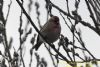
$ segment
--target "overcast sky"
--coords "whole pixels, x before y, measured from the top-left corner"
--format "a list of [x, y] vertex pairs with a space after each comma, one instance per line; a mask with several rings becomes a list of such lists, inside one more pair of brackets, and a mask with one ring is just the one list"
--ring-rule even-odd
[[[20, 8], [16, 1], [17, 0], [12, 0], [12, 3], [10, 12], [9, 17], [7, 23], [7, 30], [8, 42], [10, 38], [13, 37], [13, 47], [19, 47], [19, 31], [18, 33], [19, 24]], [[100, 46], [99, 48], [100, 44], [99, 45], [100, 41], [100, 38], [95, 32], [91, 30], [87, 27], [82, 26], [84, 25], [78, 24], [77, 27], [77, 29], [81, 29], [82, 33], [83, 42], [84, 41], [86, 46], [89, 50], [95, 57], [100, 58], [100, 53], [99, 55], [100, 50]], [[46, 21], [46, 14], [43, 13], [46, 13], [45, 6], [45, 0], [34, 0], [31, 14], [31, 17], [33, 21], [36, 25], [37, 26], [38, 26], [37, 23], [38, 25], [37, 21], [36, 17], [37, 17], [35, 10], [35, 6], [34, 5], [35, 1], [39, 2], [40, 6], [39, 10], [41, 14], [40, 16], [41, 24], [43, 25]], [[85, 3], [84, 0], [81, 0], [80, 4], [79, 9], [78, 11], [84, 21], [86, 21], [92, 24], [93, 25], [92, 21], [89, 16], [89, 12], [88, 11]], [[65, 24], [62, 18], [59, 14], [59, 10], [58, 12], [57, 10], [53, 8], [53, 11], [52, 11], [54, 15], [56, 15], [60, 17], [60, 23], [62, 28], [62, 32], [61, 32], [63, 35], [68, 37], [70, 41], [71, 39], [72, 41], [72, 36], [69, 29], [68, 28]], [[59, 6], [60, 6], [60, 8], [66, 11], [67, 10], [66, 8], [66, 4], [65, 0], [50, 0], [54, 3]], [[30, 47], [31, 49], [31, 45], [28, 39], [25, 45], [26, 50], [25, 57], [27, 61], [26, 60], [25, 62], [27, 66], [29, 64], [26, 62], [29, 61], [29, 58], [26, 57], [30, 57], [29, 52]], [[50, 57], [46, 57], [47, 54], [45, 53], [48, 53], [44, 47], [45, 46], [41, 46], [39, 49], [39, 51], [37, 51], [40, 55], [41, 57], [45, 57], [47, 61], [49, 59], [50, 61]], [[4, 0], [4, 7], [3, 12], [4, 10], [4, 15], [5, 17], [8, 9], [8, 6], [7, 6], [10, 2], [10, 0]], [[74, 10], [75, 10], [74, 3], [72, 0], [71, 1], [69, 0], [70, 2], [69, 1], [69, 6], [71, 11]], [[26, 11], [27, 9], [28, 0], [25, 0], [24, 4]], [[33, 35], [35, 33], [31, 34], [31, 36], [29, 36], [29, 40]], [[26, 21], [26, 18], [24, 15], [23, 16], [25, 19], [24, 21]], [[51, 63], [53, 62], [49, 62], [49, 65], [53, 64]], [[33, 32], [35, 32], [36, 34], [36, 32], [33, 28]], [[0, 50], [2, 50], [3, 52], [3, 50], [1, 47]], [[13, 48], [11, 49], [12, 51], [13, 54]], [[23, 29], [25, 25], [26, 24], [24, 24]], [[16, 50], [19, 48], [15, 48]], [[36, 57], [32, 58], [35, 59], [35, 58]], [[79, 50], [78, 52], [80, 52]], [[67, 21], [67, 18], [66, 19]], [[31, 28], [31, 25], [30, 26]]]

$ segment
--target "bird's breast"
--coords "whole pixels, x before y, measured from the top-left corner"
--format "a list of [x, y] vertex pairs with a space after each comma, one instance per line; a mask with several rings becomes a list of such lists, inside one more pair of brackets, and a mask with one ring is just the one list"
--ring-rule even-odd
[[52, 43], [56, 41], [59, 37], [61, 32], [61, 27], [56, 27], [54, 28], [47, 33], [47, 37], [48, 41]]

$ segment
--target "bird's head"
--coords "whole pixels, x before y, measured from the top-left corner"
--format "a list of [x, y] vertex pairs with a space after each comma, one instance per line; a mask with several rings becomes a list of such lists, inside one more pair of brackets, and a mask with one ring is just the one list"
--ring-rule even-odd
[[59, 23], [59, 17], [55, 16], [52, 16], [51, 19], [51, 21], [58, 25]]

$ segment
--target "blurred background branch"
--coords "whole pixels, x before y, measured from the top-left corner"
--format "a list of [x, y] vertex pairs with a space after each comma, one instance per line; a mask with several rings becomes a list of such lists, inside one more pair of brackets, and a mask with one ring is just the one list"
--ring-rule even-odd
[[[18, 67], [22, 66], [23, 67], [27, 67], [25, 62], [25, 57], [27, 49], [26, 48], [27, 41], [29, 42], [27, 46], [31, 46], [31, 48], [29, 48], [28, 54], [30, 54], [29, 61], [29, 67], [32, 67], [32, 64], [35, 63], [36, 65], [36, 67], [47, 67], [49, 66], [49, 62], [47, 61], [46, 57], [47, 56], [43, 57], [37, 52], [39, 51], [35, 51], [33, 47], [36, 42], [36, 40], [37, 34], [41, 35], [46, 42], [45, 44], [44, 42], [44, 48], [45, 46], [47, 53], [50, 55], [47, 57], [50, 57], [52, 64], [55, 67], [59, 67], [60, 61], [62, 60], [66, 62], [71, 66], [73, 67], [77, 67], [77, 64], [80, 63], [86, 63], [85, 67], [89, 67], [90, 66], [89, 62], [97, 66], [95, 67], [99, 67], [97, 61], [100, 61], [99, 57], [98, 59], [94, 54], [92, 54], [91, 50], [88, 49], [86, 45], [87, 45], [86, 40], [85, 42], [83, 35], [82, 37], [83, 30], [79, 28], [77, 28], [80, 24], [84, 26], [82, 27], [86, 27], [94, 32], [95, 32], [96, 35], [100, 36], [100, 2], [99, 0], [93, 1], [95, 0], [84, 0], [86, 6], [89, 13], [89, 18], [92, 20], [93, 24], [88, 21], [85, 21], [82, 17], [79, 12], [81, 0], [73, 0], [74, 4], [74, 10], [71, 10], [70, 7], [70, 0], [66, 0], [64, 1], [66, 5], [62, 7], [66, 7], [66, 10], [62, 9], [59, 5], [57, 5], [51, 0], [44, 0], [45, 4], [44, 5], [46, 6], [41, 6], [41, 3], [37, 1], [31, 0], [28, 1], [28, 5], [25, 4], [26, 1], [24, 0], [16, 0], [16, 1], [19, 5], [21, 10], [18, 11], [20, 11], [19, 22], [18, 32], [19, 34], [19, 47], [14, 47], [12, 48], [14, 40], [13, 36], [12, 38], [11, 36], [9, 40], [8, 37], [7, 30], [7, 26], [9, 19], [10, 14], [12, 7], [11, 9], [13, 2], [14, 1], [10, 0], [10, 3], [6, 6], [8, 6], [7, 14], [3, 13], [4, 5], [5, 4], [3, 0], [0, 0], [0, 43], [3, 44], [4, 50], [4, 52], [3, 53], [0, 49], [0, 55], [2, 56], [2, 60], [0, 60], [1, 61], [0, 64], [1, 67]], [[47, 41], [43, 36], [38, 29], [37, 24], [41, 30], [42, 26], [43, 19], [41, 19], [41, 17], [43, 18], [41, 12], [42, 14], [42, 10], [39, 10], [44, 7], [45, 12], [46, 20], [44, 21], [47, 21], [49, 17], [53, 16], [51, 15], [56, 15], [54, 12], [54, 10], [58, 11], [58, 15], [61, 20], [60, 20], [62, 23], [61, 22], [62, 26], [64, 21], [64, 25], [67, 26], [68, 30], [66, 29], [63, 31], [68, 31], [69, 29], [70, 37], [66, 34], [65, 36], [63, 32], [56, 43], [52, 44]], [[34, 16], [36, 14], [35, 18], [32, 17], [32, 20], [31, 17], [34, 10], [35, 12]], [[81, 51], [82, 52], [82, 56], [81, 54], [77, 51]], [[35, 57], [36, 62], [32, 59]], [[52, 46], [55, 44], [58, 44], [54, 47]], [[34, 29], [36, 30], [37, 32], [37, 33], [35, 32]], [[77, 58], [80, 60], [79, 62], [77, 59]], [[26, 18], [23, 17], [27, 16], [26, 17]], [[34, 21], [34, 22], [32, 21], [33, 19]], [[28, 9], [25, 8], [27, 7]], [[34, 8], [35, 6], [35, 10]], [[33, 30], [33, 26], [34, 28]], [[13, 48], [13, 52], [12, 50]], [[8, 66], [7, 64], [8, 62]], [[78, 44], [80, 45], [77, 45]]]

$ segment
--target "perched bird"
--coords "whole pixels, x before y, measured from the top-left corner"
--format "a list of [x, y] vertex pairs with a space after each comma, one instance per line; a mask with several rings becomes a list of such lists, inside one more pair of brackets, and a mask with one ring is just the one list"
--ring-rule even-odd
[[[45, 38], [49, 41], [48, 42], [52, 43], [56, 41], [59, 37], [61, 32], [61, 27], [59, 21], [59, 17], [56, 16], [52, 16], [44, 25], [41, 29], [40, 31], [41, 33], [44, 37]], [[38, 49], [40, 46], [44, 41], [40, 35], [38, 35], [37, 40], [37, 42], [35, 46], [35, 50], [39, 50]]]

